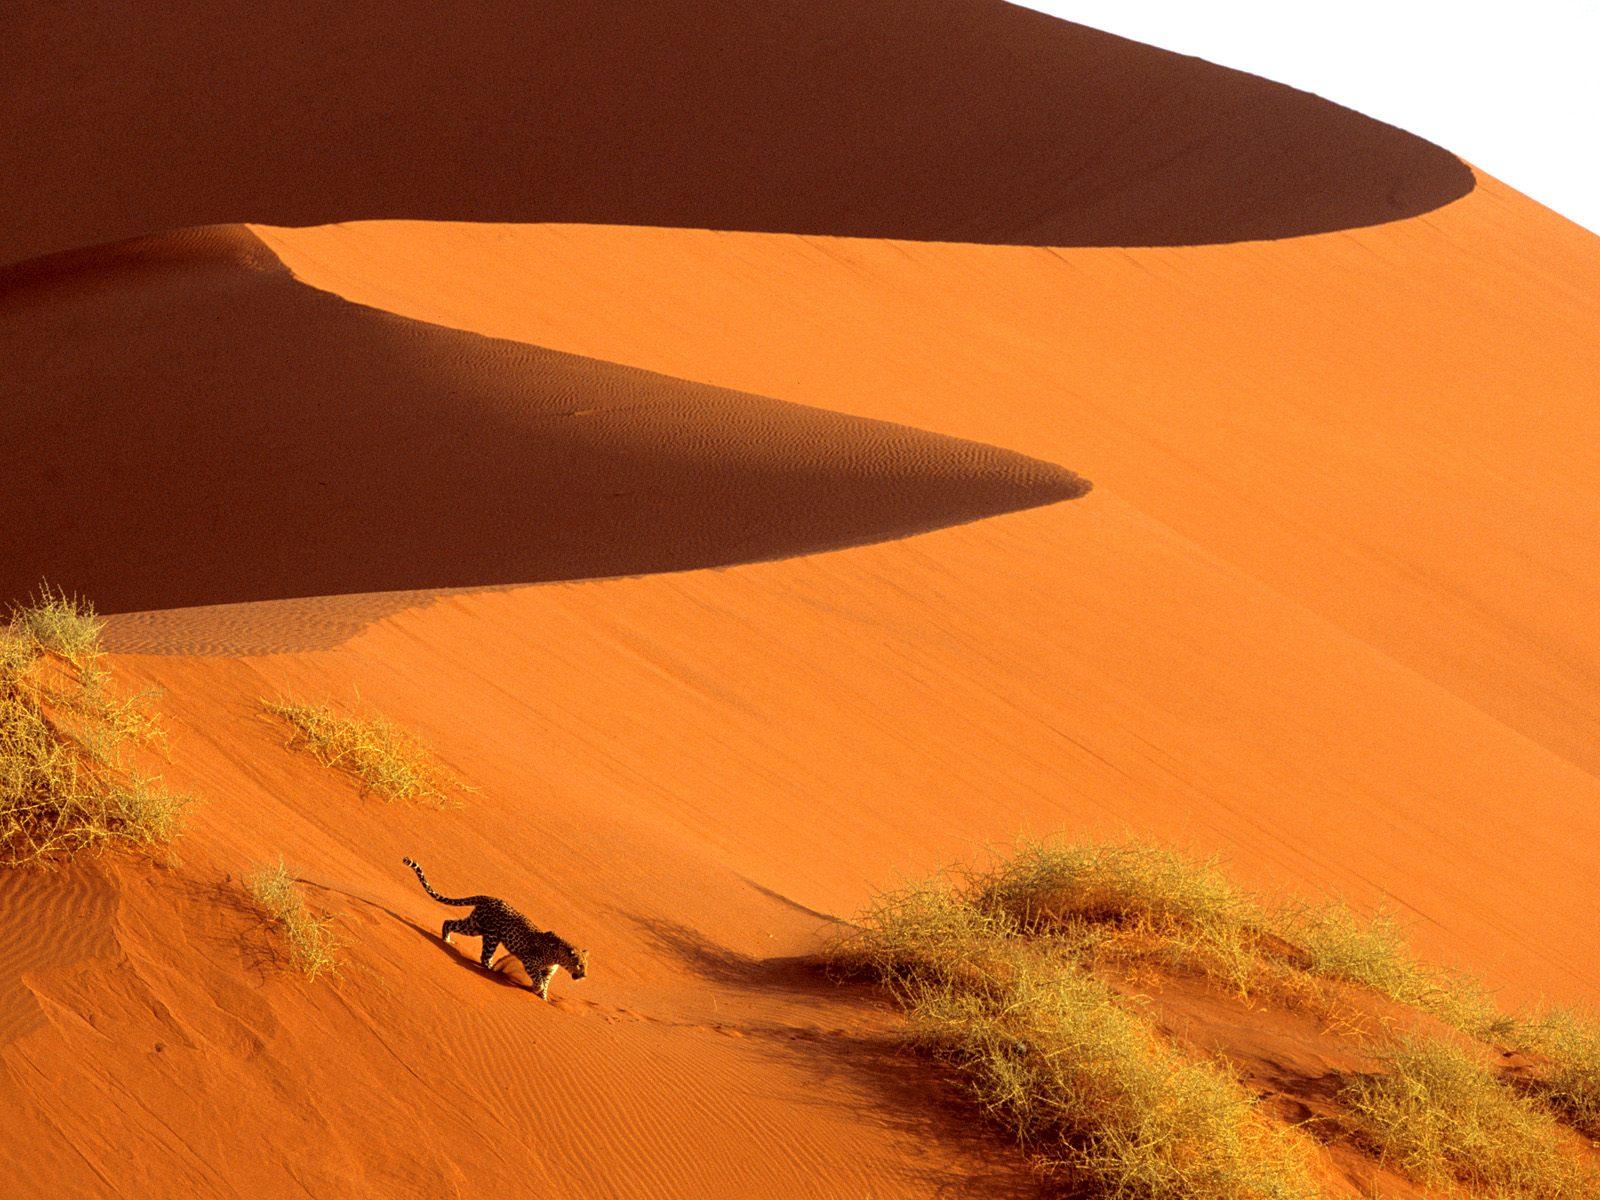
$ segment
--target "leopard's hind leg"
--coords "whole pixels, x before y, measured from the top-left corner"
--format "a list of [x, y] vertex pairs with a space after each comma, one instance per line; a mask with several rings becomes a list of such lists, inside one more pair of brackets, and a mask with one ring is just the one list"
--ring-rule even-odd
[[448, 920], [443, 923], [441, 937], [447, 944], [451, 943], [453, 935], [458, 933], [469, 936], [481, 936], [481, 931], [472, 915], [465, 918]]
[[481, 957], [481, 965], [487, 971], [492, 969], [491, 964], [496, 950], [499, 945], [499, 941], [491, 935], [484, 934], [483, 937]]

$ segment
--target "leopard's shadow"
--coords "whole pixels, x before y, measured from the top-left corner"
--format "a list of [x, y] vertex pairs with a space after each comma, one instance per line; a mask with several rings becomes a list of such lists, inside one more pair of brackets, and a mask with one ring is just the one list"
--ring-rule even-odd
[[[994, 1128], [974, 1119], [956, 1074], [946, 1065], [910, 1050], [894, 1026], [862, 1029], [823, 1028], [838, 1019], [838, 1010], [800, 1008], [786, 1015], [740, 1025], [737, 1030], [764, 1054], [781, 1060], [832, 1090], [844, 1079], [844, 1096], [836, 1090], [812, 1100], [818, 1106], [860, 1104], [873, 1121], [889, 1125], [914, 1138], [938, 1142], [964, 1156], [965, 1168], [924, 1160], [911, 1169], [916, 1178], [940, 1196], [1019, 1200], [1039, 1195], [1038, 1180], [1015, 1145]], [[724, 946], [689, 925], [617, 909], [659, 950], [711, 986], [802, 1002], [847, 1002], [861, 1011], [893, 1012], [884, 990], [860, 972], [829, 961], [825, 954], [755, 957]]]
[[[438, 932], [392, 912], [390, 914], [432, 945], [457, 965], [480, 977], [488, 978], [497, 985], [531, 993], [531, 983], [514, 956], [502, 951], [490, 969], [485, 971], [480, 962], [477, 947], [479, 939], [457, 934], [458, 938], [463, 938], [475, 949], [470, 953], [456, 945], [444, 943]], [[518, 964], [508, 972], [510, 963]]]
[[[384, 914], [415, 933], [460, 967], [480, 977], [486, 977], [501, 986], [523, 991], [532, 991], [532, 983], [516, 957], [503, 952], [489, 971], [483, 970], [477, 953], [468, 954], [455, 945], [445, 943], [436, 928], [429, 928], [369, 898], [334, 888], [324, 888], [342, 894]], [[516, 963], [515, 973], [507, 973], [507, 963]], [[478, 939], [472, 938], [468, 942], [476, 946]]]

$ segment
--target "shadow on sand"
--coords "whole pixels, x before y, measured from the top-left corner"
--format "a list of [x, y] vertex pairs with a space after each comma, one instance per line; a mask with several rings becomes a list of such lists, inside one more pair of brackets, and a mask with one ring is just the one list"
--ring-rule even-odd
[[1386, 222], [1423, 213], [1470, 192], [1475, 177], [1459, 159], [1423, 140], [1302, 91], [992, 0], [839, 0], [762, 4], [731, 0], [636, 0], [606, 19], [581, 0], [489, 0], [466, 11], [421, 0], [367, 0], [310, 10], [294, 0], [258, 4], [244, 21], [228, 6], [193, 0], [138, 6], [117, 22], [66, 19], [44, 0], [19, 0], [0, 19], [0, 111], [31, 116], [11, 123], [0, 163], [13, 202], [0, 235], [0, 263], [181, 227], [248, 221], [301, 226], [372, 218], [594, 223], [1053, 246], [1185, 245], [1287, 237]]
[[990, 446], [690, 382], [606, 362], [423, 324], [349, 303], [298, 283], [251, 233], [218, 228], [67, 255], [0, 273], [0, 412], [6, 413], [10, 465], [0, 478], [0, 524], [10, 539], [0, 563], [0, 601], [23, 599], [44, 579], [113, 613], [290, 598], [520, 584], [661, 572], [766, 560], [878, 541], [1080, 496], [1090, 485], [1068, 469]]
[[920, 1141], [931, 1141], [956, 1152], [962, 1161], [982, 1166], [968, 1171], [922, 1163], [918, 1180], [939, 1195], [1021, 1198], [1039, 1195], [1039, 1180], [1013, 1142], [977, 1118], [950, 1069], [907, 1048], [896, 1033], [881, 990], [869, 981], [843, 977], [818, 956], [755, 958], [720, 945], [681, 923], [633, 914], [624, 914], [661, 952], [715, 987], [836, 1005], [842, 1002], [884, 1024], [881, 1030], [824, 1029], [816, 1025], [766, 1021], [738, 1027], [744, 1037], [792, 1067], [833, 1086], [816, 1104], [838, 1105], [840, 1091], [858, 1098], [863, 1119], [888, 1126]]

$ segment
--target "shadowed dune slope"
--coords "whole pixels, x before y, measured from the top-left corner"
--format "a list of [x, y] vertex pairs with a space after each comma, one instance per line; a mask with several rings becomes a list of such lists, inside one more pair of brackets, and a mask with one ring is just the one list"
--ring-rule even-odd
[[[379, 223], [261, 233], [304, 281], [409, 316], [998, 445], [1070, 465], [1201, 548], [1586, 769], [1600, 775], [1600, 624], [1594, 572], [1600, 515], [1600, 239], [1486, 177], [1470, 197], [1421, 219], [1336, 235], [1239, 246], [1131, 250], [922, 245], [619, 228]], [[719, 336], [680, 337], [686, 322]]]
[[0, 238], [0, 263], [182, 227], [251, 221], [297, 226], [365, 218], [589, 222], [1049, 245], [1157, 245], [1276, 238], [1383, 222], [1427, 211], [1470, 191], [1472, 175], [1456, 157], [1420, 139], [1300, 91], [990, 0], [840, 0], [752, 4], [723, 0], [650, 0], [607, 10], [573, 0], [537, 4], [501, 0], [464, 10], [417, 0], [371, 0], [314, 8], [299, 1], [74, 6], [23, 0], [0, 13], [0, 172], [12, 199]]
[[418, 323], [354, 305], [296, 283], [252, 234], [226, 228], [172, 236], [25, 265], [0, 282], [0, 410], [7, 414], [12, 463], [0, 485], [0, 524], [11, 538], [0, 576], [0, 596], [23, 596], [44, 577], [113, 611], [330, 594], [508, 583], [682, 569], [803, 553], [890, 537], [1081, 495], [1089, 485], [1070, 471], [1001, 450]]

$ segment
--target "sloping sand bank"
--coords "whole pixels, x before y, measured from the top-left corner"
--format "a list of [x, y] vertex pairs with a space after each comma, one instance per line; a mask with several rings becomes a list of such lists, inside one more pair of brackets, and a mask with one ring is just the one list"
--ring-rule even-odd
[[[1468, 198], [1421, 219], [1331, 236], [1243, 246], [1130, 250], [914, 245], [653, 230], [380, 223], [262, 234], [303, 280], [358, 300], [430, 321], [985, 442], [1071, 466], [1238, 572], [1319, 616], [1592, 773], [1600, 770], [1600, 653], [1592, 563], [1600, 537], [1600, 240], [1490, 179]], [[680, 337], [683, 321], [720, 336]]]
[[895, 536], [1081, 495], [1089, 485], [1067, 470], [993, 448], [427, 325], [359, 307], [299, 284], [249, 232], [220, 228], [37, 260], [0, 275], [0, 355], [15, 366], [0, 385], [15, 460], [0, 486], [0, 523], [15, 534], [0, 573], [0, 595], [23, 597], [44, 578], [113, 612], [238, 601], [531, 582], [702, 567], [803, 553]]
[[1473, 176], [1456, 157], [1413, 136], [1296, 90], [990, 0], [837, 0], [753, 5], [732, 0], [637, 0], [607, 17], [580, 0], [493, 0], [465, 12], [420, 0], [366, 0], [312, 9], [299, 0], [239, 6], [188, 0], [64, 19], [57, 4], [25, 0], [8, 5], [0, 48], [0, 111], [17, 115], [0, 145], [0, 175], [18, 198], [0, 234], [0, 263], [182, 227], [253, 221], [295, 226], [371, 218], [610, 223], [1042, 245], [1157, 245], [1273, 238], [1373, 224], [1429, 211], [1470, 191]]

